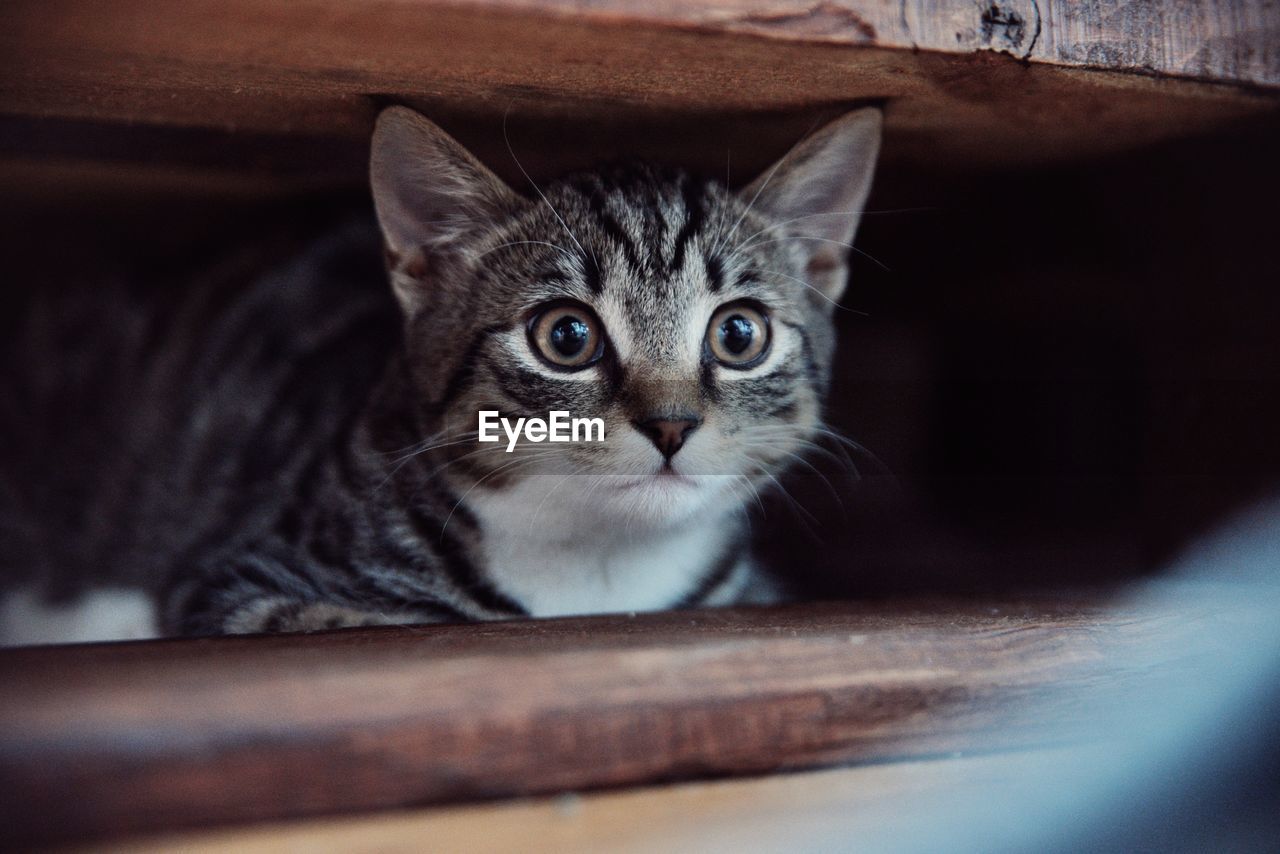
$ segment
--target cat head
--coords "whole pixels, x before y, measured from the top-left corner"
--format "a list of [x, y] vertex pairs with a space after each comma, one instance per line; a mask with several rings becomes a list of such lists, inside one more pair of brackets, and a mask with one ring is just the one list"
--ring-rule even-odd
[[[554, 492], [556, 508], [573, 519], [667, 525], [710, 509], [738, 509], [756, 488], [795, 461], [815, 436], [834, 347], [832, 312], [845, 286], [847, 252], [871, 183], [880, 135], [880, 113], [872, 108], [852, 112], [816, 131], [741, 191], [676, 170], [636, 164], [580, 174], [518, 194], [433, 123], [405, 108], [391, 107], [379, 116], [372, 144], [371, 181], [393, 289], [405, 313], [406, 354], [414, 397], [448, 459], [447, 475], [468, 482], [477, 496], [504, 491], [531, 503]], [[479, 410], [498, 410], [505, 418], [546, 417], [551, 410], [604, 420], [605, 441], [556, 444], [521, 441], [515, 450], [476, 441]]]

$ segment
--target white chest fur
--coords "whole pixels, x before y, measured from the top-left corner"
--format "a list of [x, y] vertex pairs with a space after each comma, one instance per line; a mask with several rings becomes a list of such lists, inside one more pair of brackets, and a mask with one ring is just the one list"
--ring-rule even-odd
[[505, 494], [492, 495], [471, 503], [483, 529], [487, 575], [503, 593], [513, 597], [537, 617], [655, 610], [669, 607], [693, 590], [738, 535], [738, 526], [730, 515], [704, 516], [657, 530], [638, 530], [623, 523], [612, 524], [541, 507], [515, 490]]

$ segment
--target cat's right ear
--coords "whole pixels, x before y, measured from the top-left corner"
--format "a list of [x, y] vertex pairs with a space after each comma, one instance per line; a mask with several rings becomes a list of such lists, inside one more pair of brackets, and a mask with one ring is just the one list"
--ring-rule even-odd
[[832, 306], [840, 297], [847, 279], [846, 261], [872, 181], [880, 143], [882, 118], [879, 108], [867, 107], [843, 115], [801, 141], [779, 161], [741, 192], [749, 206], [775, 219], [774, 230], [789, 226], [775, 235], [782, 241], [792, 240], [804, 261], [806, 282]]
[[407, 313], [412, 314], [421, 307], [430, 284], [426, 281], [437, 260], [464, 251], [467, 238], [519, 203], [518, 195], [438, 126], [408, 108], [393, 105], [379, 115], [372, 138], [370, 172], [374, 203], [386, 246], [393, 289]]

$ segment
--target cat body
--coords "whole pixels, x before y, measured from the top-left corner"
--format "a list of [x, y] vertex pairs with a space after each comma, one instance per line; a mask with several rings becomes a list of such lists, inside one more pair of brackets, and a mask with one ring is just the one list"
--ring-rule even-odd
[[[855, 112], [817, 132], [742, 193], [679, 171], [637, 165], [572, 176], [521, 197], [433, 125], [407, 109], [391, 108], [380, 117], [373, 144], [372, 184], [395, 302], [341, 298], [319, 311], [287, 304], [306, 280], [320, 280], [322, 295], [342, 286], [333, 269], [370, 242], [358, 227], [318, 243], [294, 266], [247, 289], [249, 304], [285, 328], [266, 337], [242, 303], [177, 311], [192, 328], [203, 324], [217, 347], [184, 329], [185, 357], [168, 355], [144, 372], [155, 384], [131, 389], [123, 453], [109, 490], [82, 500], [66, 540], [81, 542], [84, 528], [133, 532], [128, 549], [110, 551], [77, 545], [79, 566], [101, 559], [98, 582], [132, 573], [124, 582], [155, 590], [165, 633], [208, 634], [646, 610], [776, 599], [779, 588], [754, 566], [745, 546], [746, 507], [808, 448], [817, 428], [834, 344], [830, 312], [844, 285], [844, 254], [868, 190], [880, 132], [877, 112]], [[477, 414], [483, 410], [528, 418], [559, 410], [604, 421], [606, 440], [559, 445], [477, 442]], [[45, 513], [19, 489], [5, 494], [15, 513], [13, 562], [57, 562], [35, 530]], [[218, 370], [237, 346], [253, 351], [255, 366]], [[162, 436], [163, 454], [141, 452], [138, 436]], [[290, 323], [305, 313], [311, 332], [289, 336]], [[113, 523], [87, 510], [106, 496]]]
[[[125, 591], [141, 591], [152, 611], [166, 585], [221, 555], [244, 551], [267, 534], [288, 505], [299, 500], [308, 475], [359, 414], [393, 352], [399, 331], [399, 312], [383, 284], [377, 228], [359, 221], [321, 227], [319, 239], [288, 228], [201, 264], [199, 274], [140, 288], [122, 276], [88, 277], [45, 286], [28, 297], [0, 346], [0, 641], [133, 637], [161, 633], [156, 614], [143, 621], [142, 597], [124, 600]], [[110, 633], [97, 628], [114, 622], [109, 610], [128, 620]]]

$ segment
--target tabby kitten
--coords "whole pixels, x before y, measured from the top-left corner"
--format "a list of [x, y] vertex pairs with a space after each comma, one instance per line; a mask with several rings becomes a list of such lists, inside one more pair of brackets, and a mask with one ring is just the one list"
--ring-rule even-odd
[[[190, 524], [204, 531], [232, 530], [214, 522], [235, 516], [237, 533], [217, 542], [191, 535], [166, 550], [160, 603], [164, 629], [187, 634], [293, 631], [349, 626], [629, 611], [774, 600], [779, 590], [752, 562], [746, 548], [745, 509], [814, 439], [834, 345], [831, 314], [846, 281], [846, 252], [870, 186], [879, 140], [879, 112], [855, 111], [813, 133], [742, 192], [681, 172], [641, 164], [575, 175], [520, 196], [432, 123], [406, 108], [392, 107], [379, 116], [372, 143], [372, 188], [394, 295], [400, 309], [399, 332], [382, 376], [352, 409], [314, 391], [326, 378], [293, 372], [290, 391], [245, 415], [244, 433], [262, 437], [252, 501], [215, 466], [203, 481], [179, 486], [208, 497]], [[559, 411], [603, 420], [605, 441], [561, 444], [477, 441], [481, 409], [513, 419]], [[299, 387], [309, 390], [305, 409], [289, 403]], [[306, 362], [307, 352], [291, 352], [292, 365]]]

